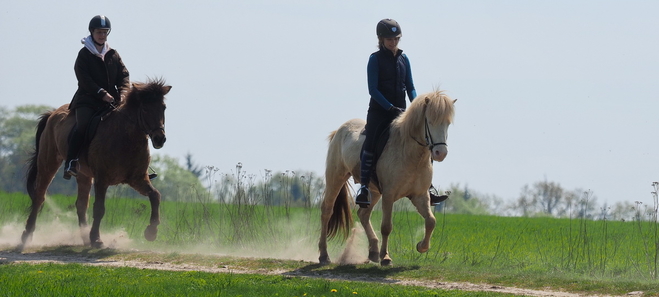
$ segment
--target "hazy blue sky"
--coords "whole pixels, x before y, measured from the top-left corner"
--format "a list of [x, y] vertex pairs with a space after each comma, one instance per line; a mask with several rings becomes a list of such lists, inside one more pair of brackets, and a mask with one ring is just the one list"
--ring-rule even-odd
[[434, 184], [446, 187], [453, 182], [510, 200], [518, 198], [522, 186], [543, 180], [553, 181], [568, 189], [591, 189], [600, 203], [622, 201], [651, 201], [651, 183], [659, 180], [659, 17], [659, 1], [187, 1], [8, 1], [0, 6], [0, 105], [11, 108], [25, 103], [58, 106], [69, 102], [77, 86], [72, 66], [92, 15], [105, 14], [114, 26], [107, 42], [120, 53], [135, 82], [162, 75], [173, 87], [167, 99], [167, 144], [157, 152], [182, 159], [189, 151], [199, 165], [217, 166], [223, 174], [232, 172], [239, 161], [245, 170], [260, 177], [263, 171], [308, 170], [323, 176], [328, 134], [350, 118], [365, 118], [369, 97], [365, 80], [368, 55], [376, 49], [375, 25], [381, 18], [395, 18], [404, 31], [400, 46], [410, 58], [416, 87], [420, 94], [439, 87], [458, 100], [455, 124], [449, 130], [449, 155], [443, 163], [435, 163]]

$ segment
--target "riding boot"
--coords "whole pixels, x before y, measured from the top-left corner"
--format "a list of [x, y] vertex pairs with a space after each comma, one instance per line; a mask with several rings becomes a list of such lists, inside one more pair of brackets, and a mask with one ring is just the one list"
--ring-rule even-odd
[[430, 204], [433, 206], [437, 205], [442, 202], [448, 199], [449, 198], [448, 195], [439, 195], [439, 194], [435, 187], [431, 184], [430, 189], [429, 187], [430, 200]]
[[77, 176], [78, 171], [77, 170], [78, 160], [78, 156], [82, 140], [82, 136], [79, 129], [75, 128], [69, 140], [69, 145], [67, 153], [67, 158], [65, 164], [65, 168], [63, 178], [69, 180], [73, 176]]
[[370, 181], [371, 174], [371, 170], [373, 163], [374, 158], [373, 153], [363, 150], [361, 158], [361, 169], [360, 182], [361, 186], [359, 190], [358, 194], [356, 198], [356, 203], [362, 208], [367, 208], [370, 204], [370, 192], [368, 188]]

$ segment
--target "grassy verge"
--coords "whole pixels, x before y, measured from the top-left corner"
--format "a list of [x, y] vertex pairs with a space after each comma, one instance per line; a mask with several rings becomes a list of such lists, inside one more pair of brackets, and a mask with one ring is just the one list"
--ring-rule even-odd
[[[644, 291], [649, 294], [659, 294], [656, 284], [659, 249], [656, 218], [623, 222], [602, 220], [504, 217], [463, 215], [436, 213], [437, 223], [429, 253], [419, 254], [413, 248], [423, 232], [423, 219], [415, 212], [401, 210], [394, 213], [394, 229], [389, 242], [394, 268], [382, 268], [375, 265], [330, 266], [320, 267], [314, 264], [318, 256], [317, 247], [320, 214], [317, 207], [265, 206], [261, 205], [217, 203], [200, 199], [198, 203], [163, 201], [160, 231], [157, 242], [146, 242], [141, 236], [150, 216], [146, 200], [110, 196], [101, 230], [103, 238], [109, 243], [108, 234], [119, 231], [129, 244], [122, 247], [162, 252], [151, 255], [147, 253], [128, 253], [121, 256], [131, 258], [168, 257], [156, 260], [140, 259], [146, 261], [189, 261], [215, 263], [225, 261], [240, 266], [277, 267], [281, 269], [303, 271], [307, 273], [341, 273], [351, 275], [385, 275], [396, 278], [441, 281], [461, 281], [528, 288], [546, 288], [603, 294], [624, 294], [631, 291]], [[49, 198], [38, 220], [35, 241], [47, 235], [39, 231], [54, 226], [70, 229], [69, 235], [78, 239], [73, 197], [55, 196]], [[28, 198], [20, 194], [2, 194], [0, 198], [0, 225], [22, 225]], [[346, 245], [334, 240], [329, 248], [332, 259], [337, 260]], [[357, 235], [361, 242], [354, 248], [364, 259], [367, 254], [363, 233]], [[8, 237], [19, 239], [20, 231], [10, 236], [3, 227], [0, 232], [0, 249], [8, 249], [1, 242]], [[377, 232], [382, 213], [375, 211], [372, 220]], [[255, 259], [217, 257], [210, 254], [251, 257]]]
[[[430, 283], [445, 282], [464, 282], [541, 290], [564, 291], [584, 294], [623, 295], [633, 291], [643, 291], [646, 296], [659, 296], [659, 287], [654, 280], [623, 280], [610, 278], [588, 277], [582, 275], [560, 273], [548, 274], [542, 271], [494, 271], [490, 269], [475, 269], [471, 267], [465, 267], [461, 269], [441, 267], [435, 265], [401, 264], [390, 267], [382, 267], [376, 264], [338, 265], [334, 264], [325, 266], [310, 262], [265, 258], [241, 258], [226, 256], [191, 254], [176, 252], [163, 253], [132, 251], [124, 251], [112, 249], [94, 249], [77, 246], [61, 246], [28, 251], [42, 255], [44, 259], [56, 256], [72, 256], [85, 258], [85, 262], [98, 262], [131, 261], [146, 263], [170, 263], [199, 270], [212, 269], [220, 267], [235, 271], [252, 271], [267, 275], [308, 276], [314, 278], [339, 279], [362, 279], [366, 277], [374, 282], [387, 283], [410, 280], [423, 281]], [[3, 270], [5, 265], [0, 265], [0, 276]], [[387, 294], [379, 296], [396, 296]]]
[[0, 287], [2, 296], [356, 296], [509, 296], [497, 293], [450, 291], [408, 286], [399, 286], [364, 282], [332, 281], [297, 277], [250, 274], [218, 274], [193, 271], [181, 272], [141, 269], [122, 267], [113, 268], [89, 266], [78, 264], [40, 264], [34, 265], [22, 264], [0, 265]]

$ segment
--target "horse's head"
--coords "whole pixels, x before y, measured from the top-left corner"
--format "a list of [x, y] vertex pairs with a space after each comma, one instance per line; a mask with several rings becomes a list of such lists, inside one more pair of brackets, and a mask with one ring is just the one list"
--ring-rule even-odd
[[155, 149], [159, 149], [163, 147], [166, 140], [165, 131], [165, 114], [166, 104], [164, 103], [165, 95], [171, 90], [171, 86], [167, 86], [162, 78], [155, 80], [151, 80], [146, 83], [133, 83], [131, 90], [126, 99], [125, 106], [129, 108], [137, 113], [137, 121], [141, 130], [151, 138], [152, 145]]
[[452, 122], [454, 114], [454, 104], [456, 100], [453, 100], [441, 91], [436, 91], [420, 95], [415, 98], [403, 115], [396, 120], [400, 126], [407, 130], [407, 133], [419, 144], [426, 147], [430, 150], [432, 159], [439, 162], [443, 161], [446, 157], [448, 153], [448, 146], [447, 142], [448, 136], [448, 127]]

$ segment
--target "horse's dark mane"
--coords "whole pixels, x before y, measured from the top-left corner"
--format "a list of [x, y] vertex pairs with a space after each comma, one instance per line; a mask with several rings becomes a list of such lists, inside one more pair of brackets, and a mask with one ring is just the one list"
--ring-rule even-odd
[[137, 82], [133, 83], [131, 88], [126, 97], [124, 104], [129, 107], [136, 107], [142, 104], [147, 104], [162, 103], [166, 92], [164, 87], [166, 83], [163, 78], [157, 78], [155, 79], [148, 79], [146, 83]]

